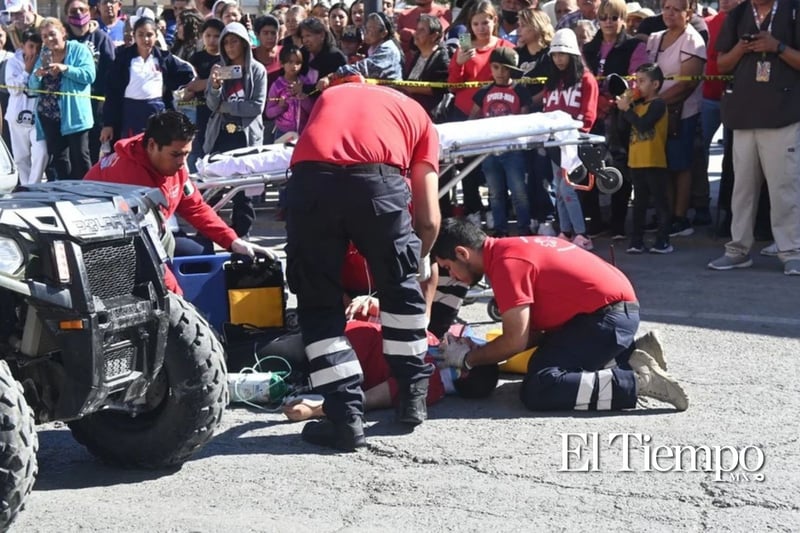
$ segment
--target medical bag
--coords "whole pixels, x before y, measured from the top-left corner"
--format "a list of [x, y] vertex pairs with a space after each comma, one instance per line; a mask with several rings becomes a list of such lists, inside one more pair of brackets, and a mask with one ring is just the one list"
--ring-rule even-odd
[[284, 328], [285, 324], [286, 294], [282, 267], [280, 262], [265, 258], [245, 259], [232, 258], [224, 267], [225, 279], [229, 308], [229, 323], [261, 328]]

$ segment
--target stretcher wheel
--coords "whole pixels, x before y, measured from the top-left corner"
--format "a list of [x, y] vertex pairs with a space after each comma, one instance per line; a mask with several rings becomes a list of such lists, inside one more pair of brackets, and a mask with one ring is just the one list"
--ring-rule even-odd
[[623, 179], [620, 171], [613, 167], [606, 167], [601, 170], [595, 172], [595, 182], [600, 192], [607, 194], [612, 194], [616, 192], [621, 188]]
[[300, 328], [299, 327], [299, 318], [297, 312], [293, 310], [287, 310], [284, 315], [285, 327], [289, 332], [298, 332]]
[[495, 298], [492, 298], [487, 305], [487, 313], [491, 319], [495, 322], [500, 322], [502, 319]]

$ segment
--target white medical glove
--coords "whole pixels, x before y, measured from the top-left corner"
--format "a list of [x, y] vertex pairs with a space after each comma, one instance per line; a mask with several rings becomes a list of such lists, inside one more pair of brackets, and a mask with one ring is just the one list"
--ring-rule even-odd
[[277, 255], [271, 250], [267, 248], [244, 240], [245, 239], [237, 238], [231, 245], [231, 251], [237, 254], [246, 255], [253, 258], [257, 255], [264, 256], [273, 261], [278, 259]]
[[456, 368], [464, 368], [464, 364], [466, 356], [471, 349], [468, 343], [454, 342], [449, 342], [443, 348], [440, 343], [441, 362], [446, 366]]
[[423, 282], [428, 280], [432, 276], [430, 257], [429, 255], [425, 255], [425, 256], [421, 258], [418, 270], [417, 278], [419, 282]]

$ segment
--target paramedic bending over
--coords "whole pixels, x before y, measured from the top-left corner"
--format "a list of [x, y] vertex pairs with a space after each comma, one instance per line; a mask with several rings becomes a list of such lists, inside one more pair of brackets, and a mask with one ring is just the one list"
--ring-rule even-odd
[[[398, 421], [413, 426], [421, 423], [427, 417], [425, 401], [432, 366], [422, 359], [427, 350], [425, 304], [418, 282], [431, 276], [428, 255], [441, 223], [438, 205], [438, 136], [425, 110], [410, 98], [393, 89], [355, 82], [327, 88], [318, 100], [294, 150], [287, 193], [287, 282], [297, 296], [300, 327], [310, 365], [310, 381], [315, 390], [324, 396], [325, 421], [308, 423], [302, 430], [303, 440], [349, 452], [366, 445], [362, 424], [364, 395], [361, 388], [362, 374], [356, 355], [344, 334], [345, 320], [340, 277], [348, 241], [352, 241], [368, 261], [380, 299], [384, 355], [398, 383]], [[410, 171], [411, 195], [404, 179], [404, 172]], [[413, 200], [413, 222], [407, 206]]]

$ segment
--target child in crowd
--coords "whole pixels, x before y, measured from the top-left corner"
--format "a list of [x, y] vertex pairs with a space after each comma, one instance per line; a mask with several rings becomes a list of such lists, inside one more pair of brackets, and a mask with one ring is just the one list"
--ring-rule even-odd
[[[545, 84], [544, 99], [544, 112], [560, 110], [565, 112], [582, 123], [581, 131], [588, 132], [595, 122], [599, 88], [595, 78], [583, 62], [575, 33], [571, 29], [566, 28], [556, 31], [550, 46], [550, 53], [554, 66]], [[556, 188], [556, 204], [561, 233], [559, 237], [572, 240], [575, 245], [587, 250], [593, 250], [593, 243], [587, 235], [584, 217], [576, 190], [569, 184], [560, 166], [560, 152], [553, 160]]]
[[[530, 235], [530, 214], [526, 181], [526, 160], [524, 151], [508, 151], [498, 155], [488, 155], [481, 165], [489, 188], [489, 200], [494, 226], [494, 236], [501, 237], [508, 236], [507, 192], [510, 190], [517, 221], [518, 235]], [[517, 52], [511, 47], [498, 47], [491, 51], [490, 62], [493, 83], [480, 89], [473, 97], [473, 105], [469, 119], [525, 114], [529, 112], [531, 95], [525, 86], [511, 80], [511, 70], [519, 72]]]
[[359, 52], [362, 44], [362, 39], [361, 30], [353, 26], [348, 26], [344, 28], [341, 39], [341, 49], [347, 58], [348, 64], [352, 64], [364, 59], [365, 56]]
[[35, 92], [30, 94], [24, 89], [28, 86], [29, 74], [39, 55], [42, 45], [42, 38], [37, 30], [26, 30], [22, 35], [23, 46], [11, 58], [7, 60], [4, 83], [9, 86], [9, 101], [5, 117], [8, 124], [13, 155], [19, 174], [19, 184], [26, 185], [41, 182], [48, 160], [48, 155], [46, 142], [37, 138], [34, 116], [37, 101]]
[[269, 89], [266, 110], [267, 119], [274, 120], [275, 126], [274, 138], [277, 139], [290, 132], [300, 133], [304, 127], [312, 106], [312, 101], [301, 92], [297, 95], [291, 88], [296, 84], [306, 83], [300, 78], [300, 72], [303, 66], [303, 55], [301, 49], [293, 45], [284, 45], [280, 52], [279, 57], [284, 72]]
[[186, 99], [198, 99], [196, 118], [197, 134], [192, 146], [192, 150], [187, 163], [191, 172], [196, 172], [196, 161], [203, 156], [203, 146], [205, 138], [205, 132], [211, 112], [206, 103], [204, 94], [212, 66], [220, 61], [220, 37], [225, 25], [218, 19], [211, 18], [205, 21], [201, 28], [201, 34], [203, 49], [193, 54], [189, 61], [195, 69], [197, 75], [193, 81], [186, 85]]
[[657, 65], [650, 63], [640, 66], [636, 71], [636, 94], [629, 90], [617, 99], [617, 107], [622, 113], [622, 118], [631, 124], [628, 158], [628, 162], [635, 195], [634, 201], [632, 238], [627, 252], [639, 254], [646, 250], [644, 242], [644, 226], [646, 213], [651, 195], [655, 206], [659, 223], [656, 240], [649, 252], [664, 254], [672, 252], [674, 248], [670, 245], [669, 236], [671, 219], [667, 191], [669, 175], [667, 170], [666, 151], [668, 120], [666, 103], [658, 95], [664, 80], [663, 72]]

